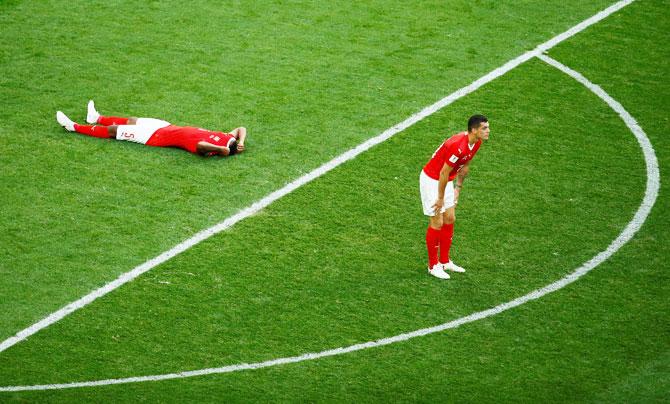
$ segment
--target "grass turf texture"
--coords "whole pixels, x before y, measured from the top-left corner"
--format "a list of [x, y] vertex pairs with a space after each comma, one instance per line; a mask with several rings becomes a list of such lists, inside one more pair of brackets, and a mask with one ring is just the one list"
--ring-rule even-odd
[[[630, 218], [641, 197], [641, 155], [629, 131], [596, 97], [545, 64], [534, 60], [271, 207], [263, 213], [210, 240], [2, 355], [6, 366], [0, 378], [5, 384], [64, 381], [165, 372], [270, 358], [345, 345], [442, 322], [505, 301], [558, 278], [606, 246]], [[669, 243], [661, 231], [666, 224], [663, 192], [643, 232], [619, 253], [581, 281], [552, 296], [500, 316], [451, 331], [368, 352], [266, 370], [169, 382], [59, 392], [15, 394], [15, 398], [67, 400], [107, 397], [121, 399], [270, 399], [465, 400], [620, 400], [661, 397], [667, 383], [668, 328], [662, 313], [667, 313], [667, 277], [659, 271]], [[606, 86], [641, 122], [656, 148], [663, 172], [668, 149], [660, 135], [668, 126], [661, 113], [669, 103], [663, 97], [650, 97], [663, 89], [663, 69], [650, 62], [660, 49], [642, 45], [661, 35], [630, 36], [630, 27], [654, 14], [654, 4], [637, 3], [559, 48], [554, 56]], [[490, 112], [494, 136], [477, 157], [459, 209], [456, 256], [478, 269], [445, 285], [423, 275], [423, 219], [419, 213], [416, 179], [418, 170], [445, 134], [462, 128], [462, 119], [474, 109]], [[614, 35], [627, 38], [629, 48], [643, 52], [634, 64], [614, 59], [626, 54], [609, 43]], [[571, 146], [585, 147], [573, 171], [562, 166]], [[161, 151], [127, 147], [117, 157], [135, 152], [145, 161]], [[177, 152], [166, 154], [178, 161], [211, 164]], [[598, 118], [598, 143], [590, 139], [592, 117]], [[218, 164], [252, 164], [251, 153], [243, 160], [229, 160]], [[585, 47], [593, 54], [588, 63], [578, 56]], [[608, 75], [616, 65], [618, 81]], [[306, 205], [310, 212], [294, 213]], [[531, 158], [537, 151], [543, 160]]]

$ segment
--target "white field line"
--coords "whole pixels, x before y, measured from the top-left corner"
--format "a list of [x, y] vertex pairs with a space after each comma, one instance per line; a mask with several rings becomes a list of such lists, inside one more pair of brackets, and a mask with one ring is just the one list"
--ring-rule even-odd
[[[380, 143], [502, 75], [535, 56], [542, 57], [543, 52], [635, 1], [624, 0], [616, 3], [563, 33], [499, 67], [467, 86], [460, 89], [400, 123], [339, 156], [276, 191], [220, 223], [197, 234], [151, 260], [122, 275], [115, 280], [57, 311], [0, 344], [1, 352], [104, 295], [204, 240], [230, 227], [239, 221], [263, 209], [276, 200]], [[61, 384], [0, 387], [0, 391], [14, 391], [56, 389], [162, 380], [259, 368], [326, 357], [389, 344], [441, 331], [497, 314], [559, 289], [574, 281], [608, 258], [632, 237], [637, 232], [648, 215], [656, 199], [660, 182], [657, 160], [650, 142], [635, 120], [620, 105], [602, 90], [577, 73], [562, 65], [566, 73], [579, 75], [579, 80], [607, 102], [612, 108], [616, 110], [638, 139], [644, 152], [648, 175], [647, 188], [644, 200], [634, 218], [616, 240], [604, 251], [563, 279], [507, 303], [437, 326], [352, 346], [253, 364], [245, 364], [162, 375]]]

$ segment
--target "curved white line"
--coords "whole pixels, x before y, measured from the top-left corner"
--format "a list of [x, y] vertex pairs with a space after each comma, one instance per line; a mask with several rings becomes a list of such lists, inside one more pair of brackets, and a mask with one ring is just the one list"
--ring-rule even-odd
[[[442, 331], [498, 314], [560, 289], [575, 281], [606, 260], [631, 239], [640, 228], [648, 216], [657, 198], [660, 185], [658, 162], [650, 141], [636, 121], [621, 105], [598, 86], [587, 80], [584, 76], [541, 53], [560, 42], [552, 39], [534, 50], [526, 53], [453, 94], [379, 135], [293, 182], [218, 225], [204, 231], [155, 259], [160, 258], [193, 239], [198, 239], [197, 243], [231, 226], [238, 221], [254, 213], [295, 189], [410, 126], [461, 97], [466, 95], [524, 62], [531, 57], [536, 56], [579, 81], [606, 102], [623, 120], [636, 137], [643, 151], [647, 172], [647, 184], [643, 201], [633, 218], [622, 232], [607, 248], [567, 276], [553, 283], [511, 301], [483, 311], [436, 326], [377, 340], [319, 352], [249, 364], [241, 364], [167, 374], [71, 383], [0, 387], [0, 392], [7, 391], [47, 390], [99, 386], [174, 379], [247, 370], [318, 359], [386, 345]], [[600, 17], [588, 24], [581, 23], [582, 28], [561, 39], [561, 41], [589, 26], [633, 1], [627, 0], [618, 3], [591, 18]], [[190, 247], [186, 247], [159, 262], [165, 261]], [[325, 169], [323, 173], [316, 175], [318, 169]], [[130, 280], [142, 273], [148, 271], [151, 267], [134, 276]], [[246, 216], [238, 217], [251, 210]], [[268, 203], [261, 203], [268, 198]]]

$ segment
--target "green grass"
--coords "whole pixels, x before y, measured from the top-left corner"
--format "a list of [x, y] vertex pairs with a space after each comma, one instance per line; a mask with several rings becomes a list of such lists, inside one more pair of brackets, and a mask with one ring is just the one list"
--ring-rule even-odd
[[[0, 337], [4, 338], [207, 226], [217, 222], [287, 182], [603, 8], [608, 3], [549, 5], [542, 3], [455, 2], [418, 9], [388, 2], [363, 4], [340, 10], [309, 4], [215, 7], [203, 2], [184, 10], [158, 3], [146, 5], [123, 28], [102, 17], [125, 4], [105, 3], [68, 17], [48, 4], [4, 3], [3, 19], [1, 88], [7, 101], [0, 131], [3, 247], [0, 251]], [[645, 174], [641, 152], [626, 126], [595, 95], [541, 61], [535, 59], [225, 231], [1, 354], [0, 385], [79, 381], [163, 373], [269, 359], [353, 344], [438, 324], [515, 298], [561, 277], [604, 249], [630, 220], [642, 197]], [[16, 400], [43, 401], [662, 401], [668, 378], [668, 276], [662, 271], [668, 255], [666, 187], [662, 187], [658, 202], [642, 231], [616, 255], [577, 283], [522, 307], [460, 328], [369, 351], [274, 368], [173, 381], [51, 392], [4, 394]], [[668, 165], [667, 122], [667, 3], [641, 1], [554, 49], [550, 54], [600, 84], [635, 116], [652, 140], [663, 172]], [[492, 137], [477, 156], [459, 208], [454, 257], [471, 271], [445, 283], [426, 276], [423, 237], [426, 223], [420, 211], [417, 186], [418, 170], [445, 136], [463, 128], [463, 120], [475, 110], [491, 117]], [[64, 134], [52, 120], [55, 108], [82, 115], [86, 98], [94, 96], [103, 112], [145, 114], [208, 127], [247, 125], [251, 130], [248, 154], [225, 160], [205, 160], [178, 150], [155, 149]], [[227, 31], [205, 30], [197, 21], [230, 21]], [[21, 24], [28, 15], [42, 23], [28, 33]], [[634, 27], [655, 20], [642, 34]], [[34, 149], [38, 137], [49, 152]], [[150, 25], [146, 14], [166, 23]], [[63, 39], [46, 47], [45, 38]]]

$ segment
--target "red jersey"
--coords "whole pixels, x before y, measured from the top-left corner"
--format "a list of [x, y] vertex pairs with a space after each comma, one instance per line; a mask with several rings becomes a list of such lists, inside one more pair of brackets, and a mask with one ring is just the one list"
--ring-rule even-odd
[[452, 168], [449, 174], [449, 181], [452, 181], [456, 176], [459, 170], [469, 161], [475, 156], [481, 144], [481, 140], [478, 140], [474, 145], [470, 146], [468, 140], [468, 132], [461, 132], [447, 139], [435, 152], [423, 169], [427, 176], [439, 181], [440, 172], [445, 163]]
[[[197, 153], [197, 145], [200, 141], [204, 141], [214, 145], [230, 147], [235, 137], [227, 133], [210, 131], [205, 129], [193, 127], [184, 127], [173, 125], [169, 125], [156, 131], [149, 139], [146, 144], [151, 146], [172, 147], [176, 147], [181, 148], [193, 153]], [[208, 155], [218, 154], [215, 151]]]

